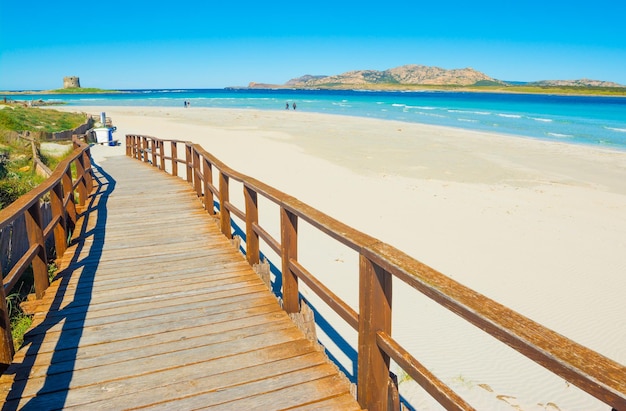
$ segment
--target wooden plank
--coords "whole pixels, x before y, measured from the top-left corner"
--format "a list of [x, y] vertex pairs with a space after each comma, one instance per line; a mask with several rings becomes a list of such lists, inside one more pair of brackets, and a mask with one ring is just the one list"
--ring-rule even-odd
[[255, 294], [247, 293], [216, 300], [207, 300], [206, 296], [197, 302], [189, 302], [185, 299], [176, 299], [180, 303], [176, 305], [170, 304], [166, 305], [160, 304], [158, 306], [145, 304], [135, 305], [133, 310], [129, 310], [124, 307], [118, 307], [114, 309], [107, 309], [105, 313], [100, 313], [96, 316], [87, 316], [91, 311], [84, 313], [79, 312], [64, 318], [47, 319], [38, 327], [29, 332], [28, 338], [32, 340], [36, 336], [53, 332], [59, 332], [77, 328], [97, 327], [109, 324], [114, 324], [126, 321], [134, 321], [139, 322], [143, 320], [156, 317], [191, 318], [195, 312], [204, 317], [220, 312], [234, 311], [257, 306], [271, 305], [276, 302], [274, 298], [261, 291]]
[[[106, 160], [116, 184], [107, 184], [104, 176], [96, 176], [101, 185], [89, 200], [90, 211], [77, 222], [74, 234], [79, 235], [58, 262], [61, 270], [39, 304], [25, 347], [16, 354], [8, 373], [0, 377], [0, 391], [5, 394], [4, 408], [54, 409], [58, 408], [117, 409], [132, 407], [165, 407], [180, 409], [192, 404], [203, 407], [207, 395], [217, 404], [235, 403], [248, 404], [247, 398], [288, 404], [287, 398], [302, 397], [294, 406], [318, 403], [328, 409], [356, 409], [357, 403], [349, 394], [349, 385], [341, 378], [317, 345], [308, 341], [292, 322], [244, 258], [221, 233], [218, 225], [207, 213], [193, 191], [183, 181], [170, 178], [151, 168], [123, 157]], [[271, 397], [271, 392], [282, 392], [283, 399]]]
[[[114, 365], [126, 366], [127, 361], [215, 344], [236, 340], [262, 334], [277, 332], [291, 327], [290, 322], [285, 318], [271, 318], [269, 322], [256, 323], [246, 327], [241, 326], [244, 321], [226, 323], [221, 332], [212, 332], [207, 326], [199, 326], [192, 328], [185, 328], [184, 336], [179, 332], [165, 332], [155, 336], [151, 335], [140, 338], [133, 338], [129, 345], [129, 340], [118, 341], [87, 347], [82, 347], [75, 353], [70, 350], [58, 351], [51, 353], [41, 353], [36, 357], [36, 362], [29, 366], [30, 372], [26, 374], [17, 370], [14, 380], [42, 377], [74, 371]], [[21, 367], [25, 371], [27, 367]]]
[[325, 399], [320, 401], [289, 408], [290, 411], [304, 411], [308, 410], [323, 411], [335, 411], [339, 410], [344, 411], [354, 411], [362, 409], [355, 403], [354, 398], [351, 394], [342, 394], [342, 395]]
[[[210, 368], [204, 363], [186, 367], [184, 379], [180, 375], [180, 370], [174, 369], [153, 373], [147, 376], [128, 379], [107, 384], [96, 385], [74, 390], [67, 397], [66, 408], [83, 407], [93, 410], [121, 409], [130, 404], [136, 408], [148, 406], [169, 401], [171, 409], [181, 409], [177, 403], [181, 391], [189, 396], [223, 388], [227, 382], [234, 381], [243, 383], [256, 379], [265, 378], [289, 371], [297, 371], [325, 361], [324, 355], [310, 346], [297, 343], [291, 343], [275, 346], [263, 351], [261, 356], [258, 352], [248, 352], [235, 357], [220, 358], [212, 362]], [[107, 389], [115, 391], [115, 398], [102, 399], [102, 385]]]
[[0, 382], [6, 382], [21, 378], [25, 373], [29, 373], [33, 366], [39, 364], [47, 365], [69, 361], [85, 361], [95, 358], [103, 364], [114, 363], [113, 353], [129, 350], [138, 350], [151, 345], [166, 343], [170, 341], [177, 341], [183, 338], [192, 338], [230, 332], [239, 329], [245, 330], [254, 327], [281, 328], [292, 325], [286, 316], [272, 312], [254, 316], [250, 316], [219, 323], [207, 323], [199, 321], [159, 332], [142, 333], [130, 339], [116, 340], [95, 344], [82, 343], [73, 351], [74, 347], [64, 350], [55, 350], [55, 345], [49, 344], [35, 354], [22, 356], [14, 366], [14, 374], [0, 376]]
[[271, 409], [281, 409], [330, 397], [345, 393], [345, 386], [332, 365], [326, 363], [295, 372], [291, 372], [242, 384], [237, 381], [226, 381], [221, 389], [177, 400], [175, 404], [165, 403], [155, 405], [146, 409], [155, 410], [170, 410], [174, 407], [185, 409], [236, 410], [240, 409], [251, 410], [266, 410], [271, 403]]
[[[185, 349], [186, 338], [179, 342], [183, 348], [181, 351], [168, 352], [148, 357], [134, 358], [124, 362], [124, 366], [102, 367], [93, 367], [88, 369], [74, 370], [68, 373], [59, 373], [50, 378], [31, 378], [19, 394], [22, 398], [75, 388], [147, 374], [173, 368], [218, 358], [231, 356], [247, 352], [258, 351], [260, 347], [264, 347], [296, 340], [304, 340], [303, 334], [294, 328], [286, 330], [276, 331], [270, 334], [255, 335], [245, 338], [230, 340], [224, 343], [202, 345], [197, 347]], [[7, 400], [16, 399], [15, 390], [10, 390], [6, 396]]]

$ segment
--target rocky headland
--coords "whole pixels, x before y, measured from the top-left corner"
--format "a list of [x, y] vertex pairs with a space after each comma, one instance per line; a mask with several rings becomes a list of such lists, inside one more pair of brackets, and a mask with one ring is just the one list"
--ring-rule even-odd
[[538, 91], [557, 88], [585, 91], [600, 92], [604, 90], [609, 90], [613, 93], [622, 94], [626, 92], [626, 87], [617, 83], [606, 81], [586, 79], [570, 80], [545, 80], [534, 82], [510, 82], [497, 79], [472, 68], [448, 69], [437, 67], [411, 64], [383, 70], [356, 70], [334, 75], [305, 75], [289, 80], [281, 85], [251, 82], [248, 88], [335, 89], [409, 90], [422, 88], [429, 89], [455, 89], [460, 88], [469, 90], [476, 88], [487, 91]]

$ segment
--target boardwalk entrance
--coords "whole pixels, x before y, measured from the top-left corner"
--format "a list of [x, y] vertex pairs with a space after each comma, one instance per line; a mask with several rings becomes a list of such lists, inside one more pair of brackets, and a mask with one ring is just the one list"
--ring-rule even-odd
[[35, 316], [32, 330], [27, 334], [25, 346], [15, 356], [13, 363], [1, 378], [0, 388], [6, 397], [3, 409], [127, 409], [131, 408], [168, 409], [360, 409], [349, 391], [349, 384], [319, 349], [298, 330], [242, 256], [229, 242], [206, 212], [187, 183], [130, 158], [121, 156], [109, 158], [99, 166], [94, 166], [97, 192], [89, 198], [89, 209], [75, 230], [79, 238], [65, 254], [61, 263], [60, 279], [47, 290]]

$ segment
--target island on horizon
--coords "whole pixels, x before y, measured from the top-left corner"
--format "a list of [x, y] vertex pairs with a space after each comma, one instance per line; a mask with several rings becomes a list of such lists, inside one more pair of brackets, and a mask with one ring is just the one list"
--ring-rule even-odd
[[251, 82], [245, 87], [237, 88], [262, 89], [339, 89], [397, 91], [426, 90], [499, 92], [510, 93], [541, 93], [609, 95], [626, 96], [626, 86], [614, 82], [599, 80], [584, 79], [570, 80], [545, 80], [530, 82], [498, 80], [472, 68], [454, 69], [445, 69], [437, 67], [411, 64], [380, 71], [376, 70], [355, 70], [336, 75], [305, 75], [290, 80], [283, 84], [274, 84]]

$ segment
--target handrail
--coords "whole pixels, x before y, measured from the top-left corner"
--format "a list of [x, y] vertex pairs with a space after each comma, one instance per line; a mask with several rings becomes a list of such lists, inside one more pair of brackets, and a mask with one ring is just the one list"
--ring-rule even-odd
[[[0, 348], [0, 371], [4, 370], [11, 363], [14, 353], [6, 296], [19, 281], [23, 273], [32, 266], [36, 298], [41, 299], [49, 285], [46, 240], [51, 236], [55, 237], [53, 251], [58, 258], [63, 255], [68, 245], [67, 240], [75, 225], [78, 212], [82, 211], [93, 185], [90, 157], [90, 146], [82, 142], [74, 136], [74, 149], [67, 158], [60, 162], [49, 178], [5, 208], [0, 211], [0, 231], [10, 226], [20, 218], [25, 218], [28, 248], [14, 258], [18, 260], [3, 277], [0, 289]], [[49, 194], [52, 216], [46, 225], [42, 219], [41, 203]], [[76, 177], [72, 177], [72, 169], [75, 169]], [[4, 273], [0, 263], [0, 274]], [[79, 197], [76, 205], [75, 195]]]
[[[178, 175], [178, 164], [184, 164], [187, 179], [210, 214], [216, 214], [212, 204], [215, 195], [222, 234], [231, 239], [231, 211], [246, 223], [246, 258], [250, 264], [258, 264], [260, 256], [258, 243], [260, 238], [280, 256], [283, 279], [283, 308], [289, 313], [299, 312], [298, 279], [302, 280], [327, 304], [358, 332], [358, 399], [361, 406], [370, 410], [387, 409], [390, 359], [394, 360], [402, 369], [447, 409], [465, 410], [473, 408], [438, 379], [393, 338], [391, 331], [392, 293], [392, 276], [398, 279], [512, 348], [617, 410], [626, 410], [626, 367], [559, 334], [476, 292], [394, 248], [352, 228], [284, 193], [230, 168], [197, 144], [176, 140], [166, 140], [140, 135], [126, 135], [127, 155], [148, 162], [164, 171], [168, 159], [172, 175]], [[355, 312], [327, 288], [299, 263], [297, 258], [298, 222], [299, 218], [359, 254], [359, 313]], [[257, 199], [259, 195], [279, 206], [281, 239], [277, 242], [258, 222]], [[245, 211], [237, 210], [229, 201], [229, 180], [241, 182], [244, 189]], [[212, 174], [213, 168], [219, 171], [219, 188], [213, 187]], [[185, 159], [178, 159], [178, 144], [185, 145]], [[162, 149], [168, 142], [171, 146], [171, 155], [167, 157]], [[147, 147], [162, 147], [158, 152]]]

